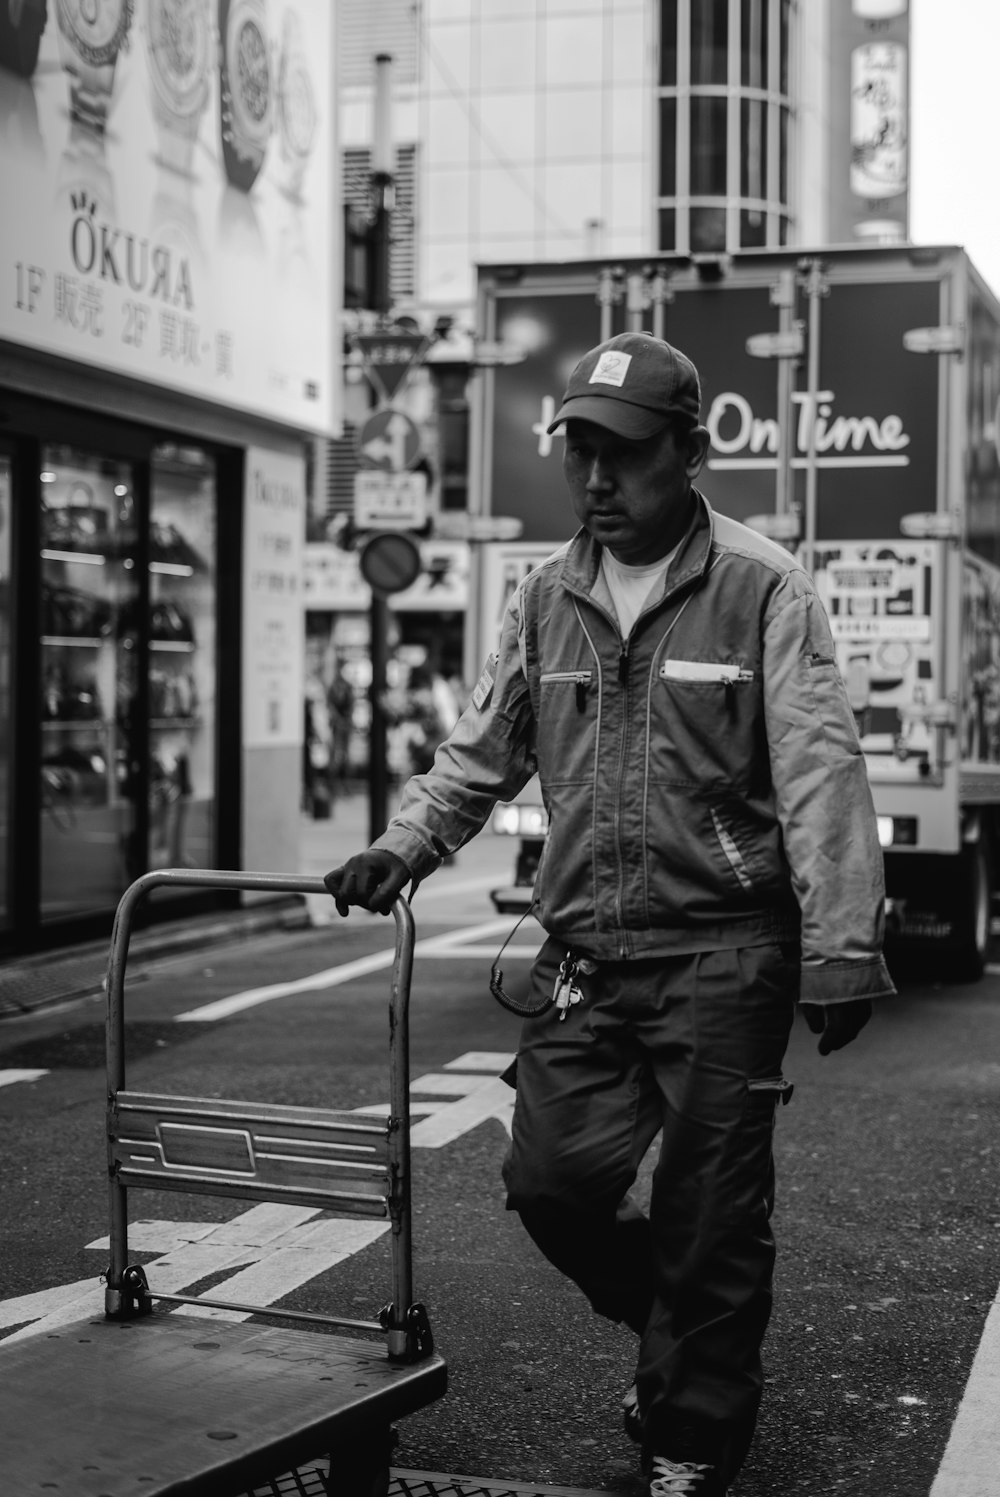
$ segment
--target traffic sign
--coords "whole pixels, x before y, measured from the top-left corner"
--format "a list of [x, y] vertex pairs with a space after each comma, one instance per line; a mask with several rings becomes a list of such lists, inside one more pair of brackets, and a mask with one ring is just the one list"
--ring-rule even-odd
[[474, 367], [485, 367], [508, 366], [523, 362], [527, 356], [527, 350], [515, 344], [484, 340], [474, 344], [471, 362]]
[[399, 473], [376, 470], [361, 470], [354, 477], [354, 524], [360, 530], [374, 530], [386, 528], [419, 529], [426, 523], [426, 508], [427, 480], [423, 473], [405, 472]]
[[351, 341], [354, 347], [362, 354], [364, 371], [380, 397], [388, 402], [400, 390], [414, 368], [420, 365], [432, 339], [422, 334], [401, 329], [388, 329], [383, 331], [353, 334]]
[[518, 540], [523, 532], [523, 521], [516, 517], [470, 514], [464, 511], [442, 511], [434, 518], [434, 533], [437, 538], [458, 541], [486, 543]]
[[805, 346], [804, 336], [801, 324], [796, 324], [791, 329], [755, 334], [747, 338], [745, 344], [747, 355], [758, 358], [802, 358]]
[[422, 441], [419, 429], [413, 420], [403, 412], [390, 407], [377, 412], [366, 420], [360, 429], [357, 440], [359, 459], [363, 467], [398, 473], [412, 467], [422, 454]]
[[422, 564], [418, 545], [402, 531], [385, 531], [373, 535], [362, 548], [359, 559], [361, 574], [376, 593], [387, 594], [405, 590], [413, 584], [420, 573]]

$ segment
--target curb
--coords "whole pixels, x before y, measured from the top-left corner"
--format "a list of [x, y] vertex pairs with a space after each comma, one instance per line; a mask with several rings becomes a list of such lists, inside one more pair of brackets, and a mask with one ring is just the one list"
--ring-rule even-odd
[[[0, 1023], [69, 1000], [96, 995], [103, 991], [111, 938], [60, 949], [57, 954], [27, 956], [0, 965]], [[303, 896], [289, 895], [229, 912], [197, 916], [181, 924], [171, 923], [134, 933], [129, 942], [130, 970], [137, 970], [160, 957], [250, 938], [273, 929], [292, 930], [309, 928], [309, 914]]]

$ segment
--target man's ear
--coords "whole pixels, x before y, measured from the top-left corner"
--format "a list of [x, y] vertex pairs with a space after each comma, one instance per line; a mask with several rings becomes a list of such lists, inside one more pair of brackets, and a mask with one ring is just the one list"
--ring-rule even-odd
[[693, 481], [700, 472], [707, 458], [710, 445], [710, 438], [707, 428], [703, 426], [698, 426], [691, 430], [687, 437], [687, 453], [686, 472], [688, 477]]

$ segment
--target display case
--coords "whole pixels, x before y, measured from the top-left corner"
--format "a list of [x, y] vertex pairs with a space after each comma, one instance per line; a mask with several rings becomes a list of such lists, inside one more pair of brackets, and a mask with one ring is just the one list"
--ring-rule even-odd
[[121, 722], [129, 717], [136, 675], [138, 583], [134, 477], [129, 465], [59, 447], [44, 448], [41, 481], [41, 767], [41, 917], [47, 920], [106, 906], [132, 875], [136, 860], [134, 806], [128, 789], [133, 775]]
[[156, 447], [138, 497], [132, 466], [67, 447], [45, 447], [41, 477], [40, 912], [43, 921], [75, 917], [113, 906], [129, 881], [153, 866], [213, 866], [215, 825], [215, 550], [216, 500], [213, 462], [198, 448]]

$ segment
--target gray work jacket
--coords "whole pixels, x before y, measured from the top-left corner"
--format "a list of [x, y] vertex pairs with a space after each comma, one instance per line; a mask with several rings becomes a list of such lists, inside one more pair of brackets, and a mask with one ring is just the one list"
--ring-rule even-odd
[[376, 845], [401, 856], [419, 881], [483, 827], [496, 801], [512, 799], [537, 769], [551, 825], [535, 885], [536, 915], [545, 930], [600, 961], [791, 941], [802, 943], [801, 1001], [826, 1003], [893, 992], [881, 953], [884, 918], [883, 868], [869, 784], [826, 615], [808, 575], [790, 554], [747, 528], [720, 515], [696, 492], [696, 511], [658, 597], [648, 600], [627, 638], [622, 638], [600, 567], [600, 548], [584, 530], [525, 579], [508, 605], [498, 653], [488, 664], [474, 698], [427, 774], [413, 778], [404, 789], [399, 812]]

